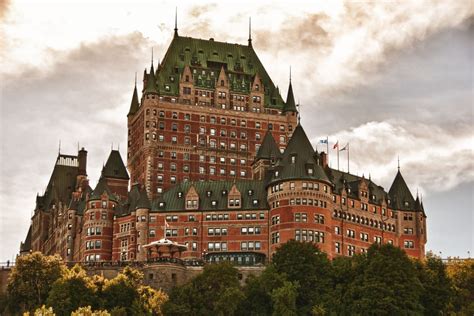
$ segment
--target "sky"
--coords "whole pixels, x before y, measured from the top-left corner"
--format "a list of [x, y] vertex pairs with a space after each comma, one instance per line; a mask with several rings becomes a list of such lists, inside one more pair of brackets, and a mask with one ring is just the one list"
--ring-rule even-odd
[[[0, 0], [0, 240], [0, 262], [14, 259], [27, 232], [37, 193], [44, 193], [61, 144], [61, 153], [76, 155], [78, 144], [88, 149], [88, 172], [93, 188], [97, 182], [101, 167], [113, 146], [126, 157], [126, 120], [136, 71], [140, 81], [144, 68], [150, 67], [151, 49], [155, 52], [155, 68], [158, 59], [163, 56], [172, 37], [177, 6], [179, 35], [244, 44], [248, 38], [248, 18], [252, 18], [253, 46], [267, 71], [286, 97], [290, 66], [295, 97], [300, 104], [302, 125], [316, 147], [319, 140], [328, 137], [330, 143], [350, 144], [350, 172], [368, 177], [388, 190], [395, 176], [399, 157], [401, 171], [413, 194], [422, 196], [427, 217], [428, 237], [427, 249], [439, 255], [467, 257], [469, 251], [474, 257], [473, 210], [474, 170], [473, 165], [473, 65], [474, 9], [471, 1], [382, 1], [374, 2], [318, 1], [305, 2], [295, 1], [200, 1], [198, 5], [174, 1], [16, 1]], [[347, 170], [346, 152], [341, 152], [340, 169]], [[337, 167], [335, 151], [329, 150], [330, 166]]]

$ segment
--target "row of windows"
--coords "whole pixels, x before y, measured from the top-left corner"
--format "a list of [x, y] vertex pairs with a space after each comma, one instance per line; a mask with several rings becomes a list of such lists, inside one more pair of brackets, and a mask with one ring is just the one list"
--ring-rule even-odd
[[325, 239], [325, 233], [320, 231], [307, 230], [303, 229], [303, 230], [298, 229], [296, 230], [295, 231], [295, 240], [300, 241], [307, 241], [320, 243], [324, 243]]
[[208, 245], [208, 250], [209, 252], [216, 251], [227, 251], [227, 242], [209, 242]]
[[96, 241], [86, 241], [86, 250], [91, 249], [101, 249], [102, 247], [102, 241], [98, 240], [94, 240]]
[[289, 200], [289, 204], [292, 205], [301, 205], [318, 206], [322, 208], [326, 208], [327, 207], [327, 203], [328, 202], [319, 200], [319, 201], [315, 199], [299, 198], [294, 198]]
[[227, 235], [227, 228], [208, 228], [208, 236], [223, 236]]
[[244, 251], [251, 250], [261, 250], [261, 242], [259, 241], [244, 241], [246, 242], [241, 242], [241, 246], [240, 249]]
[[[100, 215], [95, 212], [90, 212], [89, 215], [89, 220], [93, 220], [98, 219], [106, 220], [107, 218], [107, 211], [102, 211], [101, 210]], [[102, 201], [102, 208], [107, 208], [107, 203], [106, 201]], [[92, 202], [91, 203], [91, 208], [94, 208], [100, 204]], [[115, 206], [115, 204], [112, 205]]]
[[[224, 117], [218, 118], [214, 116], [210, 116], [201, 115], [197, 121], [204, 122], [208, 122], [212, 124], [216, 124], [219, 123], [223, 125], [229, 124], [230, 125], [237, 125], [238, 120], [234, 119], [228, 119]], [[158, 116], [162, 118], [166, 117], [165, 111], [159, 111], [159, 112], [155, 109], [152, 110], [148, 109], [144, 112], [148, 115], [153, 114], [153, 116]], [[171, 118], [176, 119], [180, 118], [178, 112], [171, 112]], [[183, 117], [185, 121], [186, 120], [191, 120], [192, 116], [188, 113], [185, 113]], [[258, 129], [262, 128], [262, 123], [257, 121], [255, 124], [255, 128]], [[243, 127], [246, 127], [247, 124], [245, 120], [241, 120], [239, 124]], [[273, 130], [273, 123], [268, 123], [267, 129]], [[279, 128], [280, 131], [285, 131], [286, 128], [285, 125], [280, 125]], [[290, 124], [287, 129], [292, 132], [292, 126]], [[169, 117], [170, 112], [167, 112]], [[258, 102], [258, 99], [255, 100]], [[189, 90], [189, 94], [191, 93]], [[207, 91], [206, 96], [207, 98]]]
[[356, 215], [340, 211], [334, 210], [333, 215], [334, 217], [338, 217], [350, 221], [361, 224], [366, 225], [373, 227], [378, 228], [389, 231], [395, 232], [396, 228], [394, 224], [392, 224], [384, 223], [383, 221], [379, 221]]
[[101, 260], [101, 256], [97, 254], [93, 255], [86, 255], [85, 257], [85, 261], [88, 262], [96, 262]]
[[120, 224], [120, 233], [125, 232], [131, 231], [130, 230], [130, 228], [135, 226], [131, 225], [131, 224], [132, 223], [122, 223], [124, 224]]
[[251, 235], [252, 234], [256, 234], [256, 235], [261, 233], [261, 227], [241, 227], [241, 234], [243, 235], [247, 235], [247, 234]]
[[87, 228], [86, 232], [86, 236], [101, 235], [102, 233], [102, 227], [90, 227], [88, 228]]

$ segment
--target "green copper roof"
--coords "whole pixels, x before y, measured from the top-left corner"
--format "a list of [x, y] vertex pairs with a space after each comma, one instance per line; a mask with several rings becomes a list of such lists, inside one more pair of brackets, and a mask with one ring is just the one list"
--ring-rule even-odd
[[286, 100], [286, 104], [284, 108], [284, 112], [297, 112], [296, 105], [293, 92], [291, 80], [290, 80], [287, 98]]
[[157, 82], [155, 75], [154, 67], [152, 62], [150, 70], [150, 72], [147, 76], [145, 92], [145, 94], [150, 93], [154, 93], [154, 94], [158, 93]]
[[101, 198], [102, 194], [106, 193], [109, 197], [110, 198], [115, 200], [115, 197], [110, 190], [106, 182], [106, 179], [103, 177], [101, 177], [98, 182], [95, 188], [90, 195], [90, 200], [96, 200]]
[[161, 95], [179, 95], [179, 80], [185, 66], [189, 65], [191, 68], [195, 85], [203, 88], [214, 89], [216, 81], [219, 75], [221, 67], [223, 66], [229, 79], [231, 91], [246, 93], [250, 92], [250, 87], [257, 72], [262, 80], [265, 88], [265, 106], [278, 109], [283, 110], [285, 104], [272, 81], [255, 52], [252, 46], [241, 45], [222, 42], [184, 37], [175, 35], [164, 57], [159, 69], [159, 75], [157, 79], [159, 83], [158, 90]]
[[36, 202], [38, 208], [47, 210], [54, 204], [61, 202], [66, 205], [68, 204], [72, 193], [75, 189], [76, 183], [76, 179], [78, 172], [78, 166], [60, 164], [64, 159], [71, 160], [77, 159], [77, 156], [74, 156], [59, 154], [50, 179], [44, 194], [43, 196], [37, 196]]
[[[241, 194], [241, 208], [236, 208], [234, 211], [268, 209], [265, 185], [263, 181], [251, 180], [230, 180], [228, 181], [213, 181], [191, 182], [183, 182], [171, 188], [165, 192], [161, 198], [153, 201], [152, 206], [152, 211], [185, 211], [185, 198], [187, 193], [191, 186], [195, 186], [194, 187], [199, 196], [199, 211], [229, 210], [228, 203], [228, 194], [235, 183]], [[164, 206], [160, 207], [160, 202], [164, 202]], [[227, 193], [223, 195], [223, 190]], [[215, 205], [212, 204], [215, 200]]]
[[[293, 133], [283, 154], [275, 167], [275, 171], [270, 182], [278, 182], [283, 180], [298, 179], [309, 179], [325, 181], [330, 183], [330, 181], [322, 168], [314, 158], [315, 154], [314, 150], [306, 134], [300, 124], [298, 124]], [[309, 168], [313, 170], [312, 174], [308, 173]]]
[[[329, 178], [334, 185], [335, 189], [334, 189], [339, 195], [345, 185], [346, 190], [350, 188], [349, 196], [355, 199], [358, 199], [359, 192], [359, 188], [360, 182], [365, 178], [354, 175], [334, 169], [328, 168], [327, 167], [326, 172]], [[377, 185], [370, 179], [364, 179], [368, 182], [369, 194], [369, 198], [371, 202], [380, 205], [384, 199], [387, 201], [389, 196], [382, 186]], [[375, 199], [371, 198], [375, 195]]]
[[139, 103], [137, 90], [136, 83], [135, 85], [132, 98], [129, 113], [126, 115], [129, 116], [134, 114], [138, 111], [139, 107]]
[[391, 200], [391, 208], [398, 210], [415, 210], [415, 200], [412, 195], [406, 183], [401, 174], [400, 170], [398, 170], [397, 174], [391, 186], [389, 191], [389, 195]]
[[112, 150], [106, 163], [102, 171], [102, 176], [108, 178], [124, 179], [128, 180], [129, 176], [120, 154], [118, 150]]
[[151, 204], [149, 199], [148, 198], [146, 190], [142, 188], [140, 191], [139, 196], [139, 198], [136, 204], [136, 209], [142, 208], [145, 209], [151, 209]]
[[280, 157], [281, 155], [280, 151], [270, 131], [267, 131], [265, 135], [262, 143], [256, 155], [255, 160], [266, 159], [276, 159]]

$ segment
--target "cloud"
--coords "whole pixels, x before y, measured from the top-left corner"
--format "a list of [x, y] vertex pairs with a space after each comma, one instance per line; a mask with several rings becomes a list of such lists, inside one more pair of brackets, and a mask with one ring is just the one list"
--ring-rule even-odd
[[320, 91], [336, 92], [369, 83], [366, 78], [367, 74], [372, 74], [394, 54], [411, 46], [444, 29], [458, 26], [474, 14], [473, 6], [467, 1], [456, 2], [426, 1], [406, 2], [347, 2], [336, 12], [318, 12], [297, 16], [288, 16], [287, 21], [281, 23], [281, 27], [272, 31], [264, 30], [256, 32], [256, 46], [266, 51], [277, 51], [294, 61], [295, 59], [306, 60], [305, 64], [299, 71], [300, 78], [315, 78], [306, 82], [306, 90], [317, 84]]
[[[447, 191], [462, 184], [474, 181], [474, 171], [472, 162], [474, 161], [472, 130], [471, 125], [461, 125], [451, 130], [444, 129], [436, 125], [430, 125], [421, 123], [415, 124], [406, 121], [390, 120], [380, 122], [372, 121], [353, 128], [343, 130], [329, 136], [330, 141], [336, 142], [338, 139], [341, 146], [350, 143], [351, 173], [365, 173], [366, 178], [370, 172], [373, 179], [388, 190], [395, 176], [398, 156], [400, 156], [401, 170], [413, 194], [415, 189], [419, 188], [421, 192], [436, 192]], [[346, 152], [342, 151], [340, 155], [340, 168], [347, 171], [347, 163]], [[330, 149], [330, 160], [333, 168], [337, 167], [336, 151]], [[314, 144], [323, 136], [312, 139]]]
[[0, 0], [0, 21], [5, 17], [8, 11], [10, 4], [10, 0]]
[[69, 51], [50, 51], [48, 62], [52, 65], [46, 70], [35, 68], [26, 68], [13, 75], [4, 75], [2, 79], [3, 88], [1, 100], [0, 137], [2, 141], [0, 160], [0, 202], [2, 206], [0, 217], [0, 234], [11, 237], [5, 239], [4, 249], [17, 249], [20, 241], [27, 232], [28, 220], [34, 207], [34, 196], [45, 189], [53, 167], [58, 149], [58, 141], [62, 140], [62, 153], [75, 154], [78, 142], [89, 151], [88, 173], [91, 179], [91, 186], [95, 186], [102, 163], [106, 160], [110, 150], [111, 143], [122, 144], [122, 154], [126, 148], [126, 117], [133, 89], [134, 71], [141, 72], [145, 66], [142, 62], [149, 53], [150, 42], [140, 33], [136, 32], [123, 36], [107, 36], [93, 42], [81, 43], [76, 49]]

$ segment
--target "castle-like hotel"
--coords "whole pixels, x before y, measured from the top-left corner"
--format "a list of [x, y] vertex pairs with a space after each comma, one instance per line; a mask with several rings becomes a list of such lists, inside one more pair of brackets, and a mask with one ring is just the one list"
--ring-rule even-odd
[[213, 261], [226, 260], [246, 264], [266, 262], [281, 244], [291, 239], [315, 243], [331, 258], [365, 252], [372, 243], [390, 243], [402, 248], [412, 257], [422, 258], [425, 252], [426, 234], [426, 217], [422, 203], [413, 197], [399, 170], [388, 192], [368, 179], [329, 168], [326, 153], [315, 151], [299, 121], [291, 81], [285, 102], [258, 58], [249, 35], [248, 46], [179, 36], [175, 27], [173, 39], [161, 63], [144, 73], [141, 99], [135, 85], [128, 115], [128, 136], [127, 167], [118, 151], [112, 150], [95, 188], [90, 188], [87, 173], [87, 151], [83, 148], [75, 155], [59, 154], [44, 195], [37, 197], [32, 223], [20, 252], [40, 251], [46, 254], [60, 254], [67, 262], [115, 261], [148, 261], [168, 254], [184, 259]]

